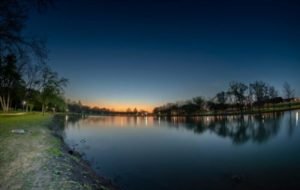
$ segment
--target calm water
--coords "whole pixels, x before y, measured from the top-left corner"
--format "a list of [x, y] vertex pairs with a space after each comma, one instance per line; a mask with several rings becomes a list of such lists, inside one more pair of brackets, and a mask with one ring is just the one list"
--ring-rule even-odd
[[253, 116], [218, 118], [209, 117], [199, 118], [174, 118], [132, 117], [111, 117], [105, 116], [82, 118], [80, 119], [65, 117], [65, 138], [66, 142], [84, 155], [98, 173], [111, 179], [124, 190], [158, 190], [235, 189], [300, 189], [300, 123], [298, 119], [298, 111], [293, 111], [277, 114], [268, 114], [261, 116]]

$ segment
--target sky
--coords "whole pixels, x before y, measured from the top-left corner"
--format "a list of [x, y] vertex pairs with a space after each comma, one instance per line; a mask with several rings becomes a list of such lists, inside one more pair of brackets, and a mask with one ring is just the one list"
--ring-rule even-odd
[[289, 82], [299, 97], [300, 93], [300, 4], [295, 1], [253, 0], [228, 0], [224, 1], [210, 0], [197, 1], [185, 0], [181, 1], [171, 0], [147, 0], [141, 1], [127, 0], [77, 0], [69, 1], [57, 0], [54, 7], [41, 14], [33, 13], [27, 25], [27, 32], [47, 39], [47, 44], [49, 51], [49, 65], [62, 76], [68, 78], [70, 82], [66, 91], [66, 97], [75, 100], [80, 100], [87, 105], [111, 108], [115, 110], [125, 110], [127, 107], [150, 110], [154, 107], [165, 103], [189, 99], [197, 96], [212, 97], [218, 92], [227, 89], [229, 81], [241, 81], [247, 83], [257, 80], [262, 80], [276, 87], [282, 95], [282, 86], [285, 81]]

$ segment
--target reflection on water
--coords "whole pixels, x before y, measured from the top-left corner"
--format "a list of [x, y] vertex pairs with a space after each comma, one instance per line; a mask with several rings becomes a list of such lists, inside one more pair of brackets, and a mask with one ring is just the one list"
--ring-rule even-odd
[[244, 116], [210, 117], [185, 118], [185, 117], [177, 118], [179, 117], [170, 118], [167, 120], [177, 127], [183, 126], [199, 134], [209, 131], [214, 133], [221, 137], [229, 138], [236, 144], [242, 144], [250, 140], [254, 142], [261, 143], [266, 142], [270, 138], [278, 133], [279, 128], [283, 113], [279, 113], [273, 114], [267, 114], [254, 116], [250, 115]]
[[[124, 189], [132, 190], [141, 189], [221, 189], [255, 189], [260, 188], [275, 189], [300, 187], [300, 178], [298, 162], [300, 158], [300, 132], [298, 128], [298, 111], [282, 113], [274, 113], [259, 115], [204, 117], [195, 117], [191, 118], [183, 117], [143, 117], [105, 116], [80, 118], [72, 116], [65, 116], [65, 139], [68, 144], [85, 155], [97, 172], [110, 178]], [[238, 176], [238, 182], [236, 181], [234, 176]]]
[[297, 111], [296, 113], [296, 126], [298, 126], [298, 117], [299, 113]]
[[[284, 113], [269, 113], [271, 114], [257, 115], [235, 116], [221, 116], [191, 117], [155, 117], [157, 118], [149, 117], [124, 117], [108, 116], [94, 116], [82, 118], [65, 116], [68, 122], [65, 126], [81, 128], [81, 126], [98, 127], [121, 127], [160, 127], [185, 128], [192, 131], [197, 134], [201, 134], [207, 131], [214, 133], [223, 138], [230, 138], [234, 144], [242, 144], [251, 141], [258, 143], [263, 143], [277, 134], [279, 130]], [[296, 120], [294, 125], [291, 119], [291, 114], [289, 117], [289, 127], [292, 133], [294, 126], [297, 126], [298, 120], [298, 111], [295, 115]]]
[[69, 117], [71, 116], [65, 116], [67, 122], [66, 125], [67, 126], [75, 127], [76, 126], [78, 127], [87, 125], [97, 127], [144, 127], [148, 126], [153, 127], [155, 122], [152, 117], [140, 117], [112, 116], [99, 116], [81, 117], [75, 116]]

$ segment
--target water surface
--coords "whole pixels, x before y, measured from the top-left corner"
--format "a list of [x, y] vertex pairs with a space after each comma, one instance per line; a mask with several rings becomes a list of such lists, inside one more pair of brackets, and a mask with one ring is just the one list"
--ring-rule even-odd
[[145, 190], [228, 189], [280, 189], [284, 188], [294, 189], [300, 186], [300, 124], [298, 120], [298, 111], [273, 114], [265, 114], [261, 116], [227, 117], [210, 117], [188, 118], [179, 117], [167, 118], [111, 116], [96, 116], [77, 119], [69, 116], [65, 117], [65, 141], [72, 147], [83, 154], [98, 174], [109, 178], [124, 190]]

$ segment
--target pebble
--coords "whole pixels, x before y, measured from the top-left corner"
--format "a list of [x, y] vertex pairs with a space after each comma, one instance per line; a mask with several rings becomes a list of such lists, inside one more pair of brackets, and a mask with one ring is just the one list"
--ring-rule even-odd
[[13, 133], [18, 134], [25, 134], [25, 130], [23, 129], [14, 129], [10, 131]]

